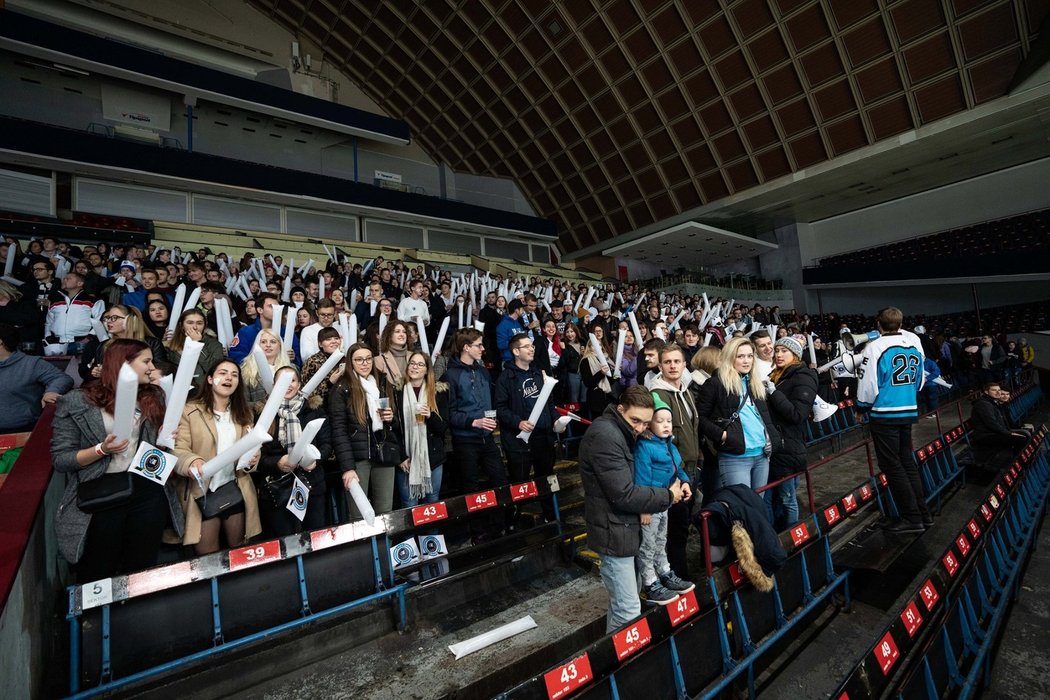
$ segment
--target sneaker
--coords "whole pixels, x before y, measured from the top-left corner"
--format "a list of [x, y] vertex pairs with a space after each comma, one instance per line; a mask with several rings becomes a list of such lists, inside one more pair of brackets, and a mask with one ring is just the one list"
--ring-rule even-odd
[[922, 522], [923, 526], [927, 529], [933, 526], [934, 522], [934, 518], [933, 518], [932, 514], [927, 513], [922, 515]]
[[921, 522], [915, 523], [902, 519], [883, 528], [887, 533], [894, 534], [921, 534], [926, 530]]
[[660, 576], [659, 579], [665, 588], [678, 593], [685, 593], [691, 591], [695, 588], [695, 583], [680, 578], [672, 570], [666, 574]]
[[678, 598], [678, 593], [669, 590], [658, 581], [651, 584], [645, 588], [646, 599], [649, 604], [668, 605]]

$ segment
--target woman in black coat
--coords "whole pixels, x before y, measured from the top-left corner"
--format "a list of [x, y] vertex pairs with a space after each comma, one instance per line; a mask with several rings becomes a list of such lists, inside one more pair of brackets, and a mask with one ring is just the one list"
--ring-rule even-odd
[[[389, 512], [393, 509], [396, 467], [404, 464], [406, 457], [401, 441], [400, 419], [393, 407], [393, 392], [375, 369], [372, 349], [364, 343], [354, 343], [347, 352], [348, 367], [339, 381], [329, 390], [325, 403], [331, 429], [331, 440], [343, 477], [343, 484], [347, 491], [354, 480], [358, 480], [377, 514]], [[381, 443], [394, 444], [400, 456], [398, 463], [383, 463], [379, 447]], [[360, 514], [354, 505], [351, 510], [353, 518], [361, 518]], [[383, 398], [388, 406], [382, 409]]]
[[[310, 421], [320, 418], [327, 418], [320, 395], [304, 399], [299, 393], [301, 383], [298, 370], [292, 365], [276, 370], [275, 381], [285, 372], [294, 372], [294, 377], [269, 431], [273, 439], [262, 446], [257, 470], [252, 473], [258, 492], [258, 503], [265, 537], [287, 536], [305, 530], [314, 530], [326, 526], [325, 474], [321, 464], [332, 456], [331, 433], [326, 421], [312, 442], [321, 457], [305, 461], [298, 467], [289, 462], [289, 456], [297, 440]], [[301, 480], [308, 488], [305, 511], [301, 519], [287, 507], [295, 478]]]
[[[776, 480], [805, 469], [807, 462], [805, 424], [809, 419], [818, 387], [816, 372], [802, 363], [803, 347], [798, 337], [787, 336], [776, 341], [774, 353], [774, 369], [770, 376], [766, 386], [772, 417], [783, 438], [783, 446], [770, 457], [770, 481]], [[796, 495], [798, 476], [765, 492], [765, 498], [773, 513], [773, 525], [778, 532], [798, 521], [799, 511]]]

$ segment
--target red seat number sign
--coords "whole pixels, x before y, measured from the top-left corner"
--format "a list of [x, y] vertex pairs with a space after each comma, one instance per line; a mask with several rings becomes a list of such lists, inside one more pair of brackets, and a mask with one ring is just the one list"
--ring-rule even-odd
[[675, 627], [696, 614], [699, 610], [694, 590], [681, 595], [672, 603], [666, 606], [672, 626]]
[[887, 632], [876, 646], [874, 652], [876, 658], [884, 675], [887, 675], [901, 654], [891, 634]]
[[229, 564], [230, 572], [245, 568], [280, 559], [281, 555], [279, 540], [273, 540], [267, 542], [240, 548], [229, 551]]
[[993, 513], [987, 504], [982, 504], [980, 509], [983, 516], [986, 522], [990, 521], [993, 517]]
[[651, 642], [652, 637], [647, 620], [643, 618], [634, 624], [613, 635], [613, 642], [618, 661], [622, 661], [647, 645]]
[[900, 618], [904, 625], [910, 637], [914, 637], [917, 630], [921, 627], [923, 620], [920, 614], [917, 606], [914, 601], [910, 601], [900, 616]]
[[968, 522], [967, 527], [972, 537], [976, 541], [980, 537], [981, 531], [975, 519], [972, 519]]
[[[842, 499], [844, 510], [848, 513], [856, 510], [858, 506], [856, 498], [854, 494], [849, 494]], [[862, 488], [861, 493], [863, 499], [865, 491]], [[867, 490], [870, 494], [870, 489]]]
[[525, 483], [511, 485], [511, 491], [512, 501], [517, 501], [532, 498], [537, 496], [538, 492], [536, 484], [533, 480]]
[[556, 700], [565, 697], [577, 689], [588, 683], [593, 679], [593, 675], [588, 655], [584, 654], [544, 674], [544, 679], [546, 686], [549, 700]]
[[956, 543], [963, 558], [965, 558], [968, 554], [970, 550], [971, 546], [965, 534], [966, 533], [960, 533], [956, 540]]
[[827, 508], [824, 511], [825, 518], [828, 525], [833, 525], [838, 522], [841, 518], [837, 505], [832, 505]]
[[429, 523], [446, 519], [448, 518], [447, 505], [443, 502], [431, 503], [412, 508], [412, 517], [414, 525], [418, 526]]
[[805, 523], [800, 523], [792, 529], [791, 532], [792, 539], [795, 546], [799, 546], [810, 538], [810, 534]]
[[954, 576], [959, 567], [959, 564], [953, 552], [950, 551], [943, 557], [942, 562], [950, 576]]
[[934, 607], [939, 599], [939, 595], [935, 586], [931, 580], [927, 579], [920, 590], [920, 595], [928, 612], [932, 611]]
[[738, 562], [735, 561], [728, 566], [728, 571], [734, 586], [740, 586], [744, 581], [744, 576], [740, 570]]
[[473, 494], [466, 496], [466, 501], [468, 512], [472, 512], [496, 506], [497, 504], [497, 498], [494, 490], [491, 490]]
[[872, 490], [870, 485], [866, 484], [861, 487], [860, 492], [862, 500], [866, 502], [866, 501], [870, 500], [873, 496]]

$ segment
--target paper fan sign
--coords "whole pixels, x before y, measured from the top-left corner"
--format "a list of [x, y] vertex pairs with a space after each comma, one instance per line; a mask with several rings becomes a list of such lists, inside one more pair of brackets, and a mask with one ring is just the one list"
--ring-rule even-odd
[[309, 496], [309, 487], [297, 476], [295, 476], [293, 486], [286, 508], [296, 517], [302, 522], [307, 511]]

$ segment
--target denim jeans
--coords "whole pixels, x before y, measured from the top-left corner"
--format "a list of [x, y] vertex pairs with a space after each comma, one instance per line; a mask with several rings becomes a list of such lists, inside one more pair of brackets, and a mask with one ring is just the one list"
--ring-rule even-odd
[[617, 630], [641, 614], [641, 608], [635, 564], [635, 557], [624, 557], [599, 554], [601, 575], [609, 596], [609, 610], [607, 616], [607, 633]]
[[668, 574], [671, 569], [666, 552], [668, 520], [668, 512], [651, 513], [652, 521], [649, 525], [641, 525], [642, 539], [638, 555], [636, 557], [636, 567], [643, 587], [647, 587], [658, 580], [659, 576]]
[[585, 399], [584, 387], [579, 372], [567, 372], [568, 388], [568, 394], [567, 399], [569, 403], [583, 403]]
[[799, 516], [799, 510], [796, 495], [799, 477], [796, 477], [766, 491], [762, 494], [767, 504], [767, 508], [771, 510], [773, 518], [772, 523], [776, 531], [780, 532], [796, 522]]
[[442, 464], [431, 468], [432, 490], [421, 499], [412, 497], [410, 493], [408, 473], [399, 468], [396, 469], [395, 480], [400, 499], [401, 508], [409, 508], [424, 503], [434, 503], [439, 501], [443, 469]]
[[722, 486], [727, 486], [737, 484], [748, 486], [752, 488], [760, 488], [768, 482], [769, 460], [765, 455], [760, 455], [749, 457], [719, 453], [719, 468]]

